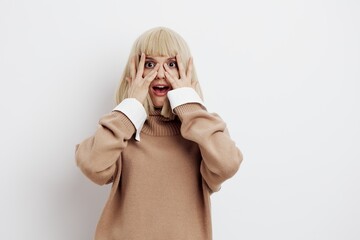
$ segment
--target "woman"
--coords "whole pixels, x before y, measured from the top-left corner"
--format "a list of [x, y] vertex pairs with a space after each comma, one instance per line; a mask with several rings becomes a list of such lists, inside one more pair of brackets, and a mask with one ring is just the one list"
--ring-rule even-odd
[[242, 160], [242, 154], [228, 134], [226, 125], [219, 116], [206, 110], [188, 46], [181, 36], [168, 28], [158, 27], [145, 32], [135, 41], [117, 93], [117, 105], [113, 111], [100, 119], [98, 128], [94, 135], [76, 146], [76, 162], [84, 174], [94, 182], [101, 185], [112, 183], [111, 192], [97, 226], [95, 240], [123, 240], [127, 239], [156, 240], [212, 240], [210, 195], [219, 190], [222, 183], [236, 173]]

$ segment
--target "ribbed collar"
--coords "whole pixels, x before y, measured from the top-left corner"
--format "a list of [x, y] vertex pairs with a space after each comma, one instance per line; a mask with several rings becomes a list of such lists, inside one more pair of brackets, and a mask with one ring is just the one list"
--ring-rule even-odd
[[173, 120], [167, 118], [161, 115], [161, 110], [155, 110], [151, 112], [150, 112], [148, 117], [142, 129], [142, 133], [149, 135], [156, 136], [168, 136], [179, 135], [180, 133], [181, 122], [177, 117]]

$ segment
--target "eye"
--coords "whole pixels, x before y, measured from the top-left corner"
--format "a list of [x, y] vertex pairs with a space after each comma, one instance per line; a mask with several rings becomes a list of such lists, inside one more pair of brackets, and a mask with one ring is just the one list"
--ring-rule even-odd
[[176, 68], [177, 66], [177, 62], [176, 61], [172, 61], [168, 63], [168, 66], [171, 68]]
[[147, 68], [154, 68], [156, 64], [154, 62], [150, 61], [146, 61], [144, 65], [146, 69]]

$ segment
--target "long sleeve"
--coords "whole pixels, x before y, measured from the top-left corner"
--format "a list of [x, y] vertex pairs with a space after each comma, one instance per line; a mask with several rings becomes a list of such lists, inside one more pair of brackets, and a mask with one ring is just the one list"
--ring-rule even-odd
[[75, 155], [77, 164], [84, 174], [95, 183], [102, 185], [112, 182], [115, 172], [121, 170], [121, 161], [120, 157], [123, 150], [127, 145], [128, 141], [133, 135], [135, 131], [135, 128], [133, 124], [126, 115], [118, 111], [114, 111], [100, 119], [98, 128], [93, 136], [86, 139], [76, 146], [76, 151]]
[[188, 103], [176, 107], [174, 110], [182, 122], [181, 131], [182, 136], [187, 139], [197, 143], [200, 149], [202, 157], [202, 160], [200, 168], [201, 175], [212, 192], [219, 191], [222, 183], [233, 176], [238, 170], [243, 158], [241, 153], [234, 142], [230, 137], [224, 121], [216, 114], [207, 112], [202, 105], [195, 103]]

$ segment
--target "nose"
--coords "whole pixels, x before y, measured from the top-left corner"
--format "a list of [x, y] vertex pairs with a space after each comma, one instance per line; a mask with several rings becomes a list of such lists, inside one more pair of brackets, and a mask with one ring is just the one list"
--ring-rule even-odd
[[164, 79], [165, 77], [165, 70], [163, 65], [160, 65], [159, 70], [158, 68], [157, 78], [160, 79]]

